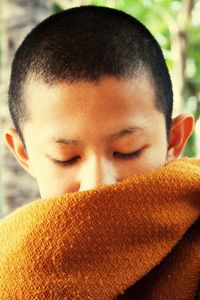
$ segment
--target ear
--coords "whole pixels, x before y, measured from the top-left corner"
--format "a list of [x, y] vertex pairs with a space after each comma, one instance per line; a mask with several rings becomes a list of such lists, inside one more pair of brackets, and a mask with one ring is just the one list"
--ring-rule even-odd
[[191, 115], [181, 114], [172, 120], [172, 122], [169, 139], [167, 155], [167, 161], [171, 160], [176, 159], [180, 156], [183, 151], [188, 140], [192, 133], [194, 126], [194, 117]]
[[15, 157], [18, 162], [30, 175], [34, 176], [31, 166], [31, 164], [26, 150], [17, 132], [14, 128], [9, 128], [4, 130], [4, 140], [8, 147]]

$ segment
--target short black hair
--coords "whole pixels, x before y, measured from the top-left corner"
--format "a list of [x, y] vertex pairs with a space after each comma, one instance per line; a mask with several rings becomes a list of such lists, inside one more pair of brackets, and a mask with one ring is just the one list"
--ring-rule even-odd
[[170, 128], [173, 103], [173, 94], [171, 80], [162, 51], [158, 43], [151, 33], [143, 24], [133, 17], [119, 10], [103, 7], [89, 5], [68, 9], [50, 16], [35, 27], [27, 36], [17, 50], [13, 61], [9, 89], [9, 108], [14, 125], [23, 142], [23, 137], [21, 126], [29, 118], [28, 105], [28, 100], [23, 98], [23, 92], [25, 84], [31, 79], [35, 79], [50, 85], [54, 85], [64, 81], [69, 82], [83, 80], [94, 82], [106, 76], [114, 76], [119, 79], [130, 78], [135, 74], [146, 73], [154, 86], [156, 96], [155, 103], [156, 107], [165, 115], [167, 134], [168, 135]]

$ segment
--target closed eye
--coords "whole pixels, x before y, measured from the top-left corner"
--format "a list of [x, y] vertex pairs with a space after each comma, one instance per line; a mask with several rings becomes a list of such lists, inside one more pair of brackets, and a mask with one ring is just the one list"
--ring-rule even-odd
[[71, 165], [75, 163], [80, 157], [78, 156], [76, 157], [75, 157], [69, 160], [64, 160], [64, 161], [53, 159], [52, 161], [57, 164], [64, 165]]
[[134, 152], [130, 153], [124, 153], [114, 152], [114, 156], [119, 159], [129, 160], [134, 159], [140, 156], [141, 152], [141, 149]]
[[[114, 152], [113, 155], [115, 158], [123, 160], [130, 160], [138, 158], [140, 155], [142, 150], [141, 149], [134, 152], [128, 153], [126, 153]], [[71, 165], [77, 162], [80, 158], [80, 156], [77, 156], [69, 160], [63, 160], [65, 161], [53, 159], [52, 161], [57, 164], [64, 165], [64, 166], [67, 165]]]

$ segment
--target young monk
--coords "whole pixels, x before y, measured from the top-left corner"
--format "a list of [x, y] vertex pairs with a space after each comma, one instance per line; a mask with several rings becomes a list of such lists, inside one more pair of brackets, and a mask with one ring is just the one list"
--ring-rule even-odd
[[[83, 6], [58, 13], [46, 19], [31, 31], [17, 50], [13, 63], [9, 91], [9, 107], [14, 127], [5, 130], [5, 141], [21, 166], [37, 180], [42, 198], [52, 198], [33, 202], [2, 221], [0, 234], [2, 238], [0, 288], [1, 299], [87, 299], [194, 299], [197, 295], [199, 268], [199, 243], [197, 239], [199, 211], [199, 185], [200, 181], [199, 162], [192, 160], [175, 161], [180, 156], [193, 129], [194, 121], [192, 115], [180, 114], [172, 120], [173, 95], [171, 81], [161, 49], [153, 36], [139, 21], [123, 12], [108, 8], [89, 6]], [[5, 242], [9, 232], [10, 244]], [[16, 237], [16, 228], [20, 229]]]

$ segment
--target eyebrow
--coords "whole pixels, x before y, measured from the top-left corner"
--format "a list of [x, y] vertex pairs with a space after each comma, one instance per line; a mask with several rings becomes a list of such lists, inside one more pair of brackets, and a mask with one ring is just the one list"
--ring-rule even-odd
[[[128, 128], [124, 128], [119, 131], [106, 136], [103, 139], [103, 141], [111, 141], [127, 136], [131, 135], [135, 133], [139, 133], [144, 131], [144, 128], [142, 127], [126, 127]], [[71, 145], [77, 146], [78, 145], [84, 144], [84, 142], [80, 140], [76, 140], [68, 138], [54, 138], [50, 140], [50, 141], [58, 144]]]

